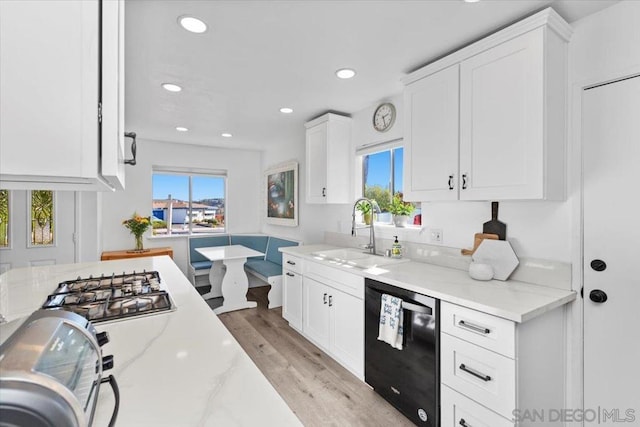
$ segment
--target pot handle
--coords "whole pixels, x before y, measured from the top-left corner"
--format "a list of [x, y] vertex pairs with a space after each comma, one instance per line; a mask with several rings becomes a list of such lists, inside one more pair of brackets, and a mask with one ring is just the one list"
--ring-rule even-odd
[[110, 427], [114, 427], [117, 417], [119, 411], [120, 399], [119, 388], [115, 379], [114, 375], [110, 375], [107, 377], [101, 379], [101, 383], [109, 383], [113, 391], [115, 400], [114, 410], [111, 418], [108, 425]]

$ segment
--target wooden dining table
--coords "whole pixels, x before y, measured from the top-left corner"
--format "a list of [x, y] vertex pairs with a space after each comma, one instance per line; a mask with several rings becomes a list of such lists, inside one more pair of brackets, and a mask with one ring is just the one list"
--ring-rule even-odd
[[[248, 301], [246, 295], [248, 288], [248, 277], [244, 269], [244, 265], [248, 257], [264, 256], [264, 253], [248, 248], [242, 245], [229, 245], [227, 246], [203, 247], [194, 249], [205, 257], [213, 262], [218, 261], [222, 261], [227, 268], [222, 281], [222, 287], [223, 305], [213, 310], [217, 314], [243, 309], [257, 307], [256, 301]], [[215, 276], [213, 266], [210, 271], [210, 283], [214, 284]], [[205, 299], [215, 297], [215, 295], [210, 292], [201, 296]]]

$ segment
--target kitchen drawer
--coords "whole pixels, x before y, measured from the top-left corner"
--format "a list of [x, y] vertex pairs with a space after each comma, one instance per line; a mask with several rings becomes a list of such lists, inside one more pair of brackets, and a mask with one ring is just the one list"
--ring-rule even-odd
[[514, 427], [514, 423], [459, 393], [445, 385], [441, 385], [441, 427], [459, 427], [463, 426], [470, 427]]
[[283, 264], [283, 269], [287, 269], [299, 274], [302, 274], [303, 268], [303, 262], [301, 258], [287, 254], [283, 254], [282, 260]]
[[515, 358], [515, 324], [511, 321], [443, 301], [441, 305], [441, 331], [496, 352], [511, 358]]
[[441, 381], [445, 384], [483, 405], [509, 418], [516, 407], [516, 383], [515, 360], [506, 357], [444, 333], [441, 336]]
[[326, 265], [322, 262], [315, 262], [307, 261], [304, 265], [304, 271], [303, 275], [329, 285], [337, 289], [354, 296], [360, 299], [364, 299], [364, 278], [360, 276], [347, 272], [337, 268]]

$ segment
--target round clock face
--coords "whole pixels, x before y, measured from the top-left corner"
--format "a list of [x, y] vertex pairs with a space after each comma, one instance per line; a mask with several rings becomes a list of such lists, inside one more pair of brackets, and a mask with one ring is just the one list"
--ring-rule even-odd
[[393, 125], [395, 121], [396, 115], [396, 111], [394, 105], [390, 103], [384, 103], [379, 106], [376, 110], [373, 116], [373, 125], [374, 129], [380, 132], [384, 132], [389, 130]]

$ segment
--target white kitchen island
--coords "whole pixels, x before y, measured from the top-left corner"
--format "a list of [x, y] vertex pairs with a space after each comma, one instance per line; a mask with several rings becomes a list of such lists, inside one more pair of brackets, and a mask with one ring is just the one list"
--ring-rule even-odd
[[[16, 269], [0, 275], [0, 313], [9, 321], [26, 316], [41, 306], [45, 299], [62, 281], [76, 278], [134, 271], [159, 271], [161, 278], [161, 288], [168, 291], [177, 309], [171, 312], [105, 323], [97, 323], [97, 331], [108, 331], [111, 341], [103, 347], [103, 355], [114, 355], [114, 368], [104, 374], [114, 374], [120, 388], [121, 400], [117, 426], [125, 427], [158, 426], [251, 426], [261, 425], [298, 426], [302, 424], [170, 258], [163, 256], [136, 259]], [[114, 406], [113, 395], [108, 385], [102, 385], [93, 426], [107, 426]]]

